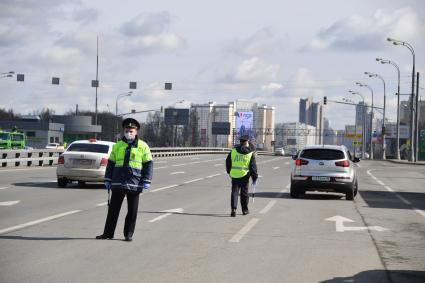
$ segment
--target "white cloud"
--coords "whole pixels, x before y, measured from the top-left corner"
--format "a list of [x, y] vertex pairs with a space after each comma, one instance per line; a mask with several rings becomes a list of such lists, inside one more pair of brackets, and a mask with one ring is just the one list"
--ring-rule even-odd
[[272, 27], [264, 27], [246, 38], [242, 39], [234, 39], [227, 43], [227, 47], [226, 49], [233, 53], [240, 55], [251, 57], [264, 55], [278, 52], [282, 52], [285, 48], [284, 39], [278, 37], [275, 31]]
[[283, 88], [283, 85], [278, 83], [271, 82], [271, 83], [264, 85], [260, 88], [263, 90], [272, 91], [275, 91]]
[[400, 38], [407, 41], [415, 39], [416, 36], [425, 32], [425, 23], [421, 22], [416, 12], [410, 8], [403, 8], [387, 14], [384, 10], [377, 10], [372, 17], [354, 15], [337, 21], [330, 26], [320, 31], [303, 50], [312, 50], [310, 51], [333, 49], [350, 51], [382, 49], [387, 45], [384, 43], [385, 37], [393, 37]]
[[122, 25], [119, 31], [127, 38], [123, 39], [123, 45], [126, 54], [139, 55], [161, 52], [169, 52], [174, 51], [184, 46], [185, 42], [183, 38], [175, 33], [167, 31], [167, 30], [171, 23], [171, 17], [169, 13], [165, 11], [157, 13], [142, 13]]
[[253, 57], [244, 61], [235, 69], [234, 73], [226, 75], [226, 81], [233, 82], [256, 82], [260, 81], [267, 82], [276, 80], [279, 69], [279, 65], [273, 64], [269, 64], [263, 61], [257, 57]]

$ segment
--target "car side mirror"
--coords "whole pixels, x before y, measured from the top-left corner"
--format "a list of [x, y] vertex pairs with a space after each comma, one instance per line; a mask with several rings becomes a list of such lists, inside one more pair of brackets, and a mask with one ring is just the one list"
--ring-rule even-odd
[[356, 157], [354, 157], [353, 162], [356, 163], [360, 162], [360, 158]]

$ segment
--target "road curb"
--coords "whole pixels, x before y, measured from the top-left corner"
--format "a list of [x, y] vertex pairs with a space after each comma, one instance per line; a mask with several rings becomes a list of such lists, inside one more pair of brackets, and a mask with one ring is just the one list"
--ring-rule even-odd
[[417, 165], [423, 165], [424, 167], [425, 163], [425, 162], [413, 162], [402, 160], [395, 160], [387, 159], [386, 161], [393, 163], [400, 164]]

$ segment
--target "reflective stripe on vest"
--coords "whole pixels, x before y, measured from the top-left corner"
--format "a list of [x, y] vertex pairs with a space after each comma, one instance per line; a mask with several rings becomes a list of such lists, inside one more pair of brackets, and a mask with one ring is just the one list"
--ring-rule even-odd
[[232, 149], [231, 153], [232, 167], [230, 172], [230, 176], [233, 178], [241, 178], [245, 176], [249, 173], [249, 166], [252, 156], [253, 153], [251, 152], [247, 154], [243, 154], [239, 153], [236, 149]]

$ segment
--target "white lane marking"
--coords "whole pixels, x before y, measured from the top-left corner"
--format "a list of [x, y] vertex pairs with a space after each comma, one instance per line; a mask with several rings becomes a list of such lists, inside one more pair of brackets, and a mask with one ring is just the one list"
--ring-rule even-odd
[[369, 169], [367, 172], [367, 174], [371, 176], [375, 181], [384, 186], [385, 189], [390, 192], [394, 193], [397, 198], [407, 205], [411, 206], [413, 211], [414, 211], [425, 218], [425, 213], [419, 209], [413, 206], [413, 204], [408, 200], [399, 194], [399, 192], [395, 191], [390, 187], [389, 186], [384, 184], [370, 172], [375, 169]]
[[260, 214], [265, 214], [275, 205], [277, 201], [275, 200], [271, 200], [260, 212]]
[[183, 164], [179, 164], [171, 165], [174, 167], [178, 167], [188, 165], [185, 163], [181, 163]]
[[199, 160], [201, 158], [197, 157], [193, 157], [189, 159], [193, 160]]
[[361, 168], [361, 165], [357, 163], [354, 164], [358, 167]]
[[225, 165], [223, 164], [219, 163], [221, 164], [217, 164], [213, 165], [216, 167]]
[[184, 184], [188, 184], [194, 182], [201, 181], [199, 180], [204, 180], [204, 178], [199, 178], [195, 179], [184, 182]]
[[378, 231], [380, 232], [389, 230], [380, 226], [373, 226], [353, 227], [348, 227], [344, 226], [344, 222], [356, 222], [352, 220], [351, 219], [340, 216], [334, 216], [326, 219], [324, 220], [327, 221], [335, 222], [335, 226], [336, 232], [355, 231], [360, 231], [367, 230], [374, 231]]
[[171, 215], [175, 213], [183, 213], [184, 209], [182, 208], [178, 208], [169, 210], [161, 211], [161, 213], [166, 213], [164, 214], [159, 216], [149, 221], [151, 223], [161, 220], [165, 218], [170, 215]]
[[278, 160], [282, 160], [282, 158], [275, 158], [267, 160], [263, 161], [257, 162], [257, 164], [263, 164], [271, 162]]
[[178, 171], [170, 173], [170, 175], [182, 174], [186, 173], [183, 171]]
[[[190, 164], [198, 164], [202, 162], [200, 161], [197, 161], [193, 162], [188, 163]], [[204, 160], [204, 162], [205, 162], [205, 161]]]
[[155, 161], [155, 163], [159, 164], [168, 163], [168, 161]]
[[276, 170], [280, 168], [281, 167], [273, 167], [273, 170]]
[[263, 178], [265, 176], [261, 175], [258, 175], [258, 178]]
[[109, 203], [105, 202], [101, 202], [103, 203], [100, 203], [96, 205], [98, 207], [105, 206]]
[[8, 189], [10, 187], [0, 187], [0, 190]]
[[161, 167], [154, 167], [154, 169], [163, 169], [168, 168], [168, 166], [165, 166]]
[[283, 164], [288, 165], [290, 164], [290, 162], [286, 162]]
[[0, 202], [0, 206], [11, 206], [19, 203], [21, 201], [19, 200], [15, 200], [17, 201], [12, 201]]
[[212, 178], [218, 176], [220, 176], [222, 174], [220, 173], [216, 174], [215, 174], [207, 176], [206, 178]]
[[425, 216], [425, 211], [417, 209], [414, 210], [414, 211], [423, 216], [424, 218]]
[[229, 242], [237, 243], [238, 242], [256, 225], [259, 220], [258, 218], [252, 218], [247, 224], [230, 239]]
[[150, 192], [155, 192], [160, 191], [171, 188], [176, 187], [179, 185], [177, 184], [173, 184], [175, 185], [171, 185], [163, 187], [156, 189], [150, 190]]
[[63, 213], [58, 214], [48, 217], [33, 221], [18, 225], [0, 230], [0, 234], [4, 234], [31, 226], [37, 225], [38, 224], [56, 219], [69, 215], [81, 212], [81, 210], [72, 210], [74, 211], [70, 211]]

